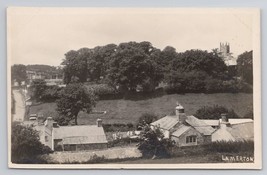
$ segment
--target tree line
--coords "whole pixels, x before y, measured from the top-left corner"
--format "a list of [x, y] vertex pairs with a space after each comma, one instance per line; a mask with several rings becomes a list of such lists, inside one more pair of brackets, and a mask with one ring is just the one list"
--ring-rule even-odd
[[96, 47], [91, 49], [87, 48], [82, 48], [78, 50], [71, 50], [65, 54], [65, 58], [62, 63], [64, 75], [64, 81], [66, 84], [73, 83], [82, 83], [89, 82], [99, 84], [101, 83], [106, 84], [122, 92], [137, 92], [135, 91], [151, 92], [155, 91], [159, 84], [163, 83], [167, 93], [183, 93], [192, 92], [196, 93], [237, 92], [252, 92], [253, 75], [252, 72], [252, 51], [244, 53], [238, 56], [236, 71], [232, 71], [225, 63], [219, 52], [215, 49], [211, 52], [200, 50], [188, 50], [184, 52], [178, 53], [174, 47], [168, 46], [161, 50], [155, 47], [150, 42], [145, 41], [141, 42], [132, 42], [120, 43], [119, 45], [111, 44]]

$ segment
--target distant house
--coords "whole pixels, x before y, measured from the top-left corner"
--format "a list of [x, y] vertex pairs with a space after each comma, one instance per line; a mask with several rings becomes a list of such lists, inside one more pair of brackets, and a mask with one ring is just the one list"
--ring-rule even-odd
[[216, 130], [212, 135], [212, 141], [235, 141], [250, 140], [254, 140], [254, 121], [251, 119], [228, 119], [226, 115], [224, 114], [222, 114], [221, 119], [217, 120], [204, 120], [208, 125], [213, 127], [217, 129]]
[[227, 119], [225, 115], [223, 115], [222, 119], [216, 120], [202, 120], [197, 118], [193, 116], [188, 116], [185, 114], [183, 106], [179, 105], [175, 108], [176, 114], [171, 116], [166, 116], [150, 124], [153, 127], [159, 127], [163, 133], [165, 137], [175, 141], [178, 147], [197, 145], [205, 144], [210, 143], [214, 141], [226, 140], [227, 141], [231, 140], [233, 141], [244, 140], [248, 140], [253, 139], [254, 134], [253, 129], [253, 120], [249, 119]]
[[76, 151], [83, 150], [98, 149], [102, 149], [107, 148], [107, 141], [102, 124], [102, 120], [100, 119], [97, 120], [97, 125], [87, 125], [65, 126], [60, 126], [55, 122], [53, 121], [51, 117], [48, 117], [45, 122], [41, 124], [37, 122], [31, 123], [36, 130], [39, 131], [40, 141], [44, 144], [48, 146], [55, 151]]

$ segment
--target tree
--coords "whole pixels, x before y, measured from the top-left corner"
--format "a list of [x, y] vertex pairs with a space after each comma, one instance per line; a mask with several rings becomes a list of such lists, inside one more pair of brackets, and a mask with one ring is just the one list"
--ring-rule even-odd
[[26, 81], [27, 79], [26, 70], [26, 66], [21, 64], [16, 64], [12, 66], [11, 69], [11, 78], [12, 82], [17, 81], [20, 87], [22, 81]]
[[110, 66], [108, 72], [109, 73], [108, 78], [110, 82], [113, 86], [119, 86], [127, 91], [131, 91], [135, 92], [138, 85], [139, 86], [143, 87], [143, 91], [153, 91], [158, 83], [160, 79], [157, 69], [157, 63], [150, 56], [152, 50], [148, 49], [147, 43], [142, 43], [130, 42], [128, 43], [121, 43], [118, 47], [116, 52], [113, 56], [110, 62]]
[[40, 142], [39, 133], [31, 127], [24, 126], [20, 124], [16, 123], [12, 123], [11, 140], [11, 161], [14, 163], [25, 163], [25, 161], [28, 161], [36, 159], [37, 154], [38, 155], [52, 152], [50, 148], [44, 145]]
[[34, 79], [30, 87], [30, 94], [31, 98], [36, 100], [39, 101], [41, 100], [44, 93], [47, 88], [47, 86], [45, 80], [41, 79], [36, 79], [35, 81]]
[[167, 138], [165, 138], [163, 134], [158, 127], [155, 127], [153, 130], [149, 125], [145, 125], [143, 128], [143, 129], [140, 134], [140, 143], [138, 144], [138, 148], [141, 152], [144, 158], [145, 157], [169, 157], [171, 148], [174, 146], [174, 142]]
[[250, 84], [253, 84], [253, 51], [249, 51], [251, 52], [245, 52], [238, 56], [237, 62], [237, 66], [238, 74], [243, 80]]
[[178, 54], [172, 65], [172, 69], [177, 70], [179, 70], [183, 72], [200, 71], [207, 73], [207, 75], [211, 76], [215, 78], [223, 78], [225, 75], [227, 68], [227, 67], [222, 59], [217, 55], [211, 52], [204, 51], [200, 50], [188, 50], [183, 53]]
[[89, 113], [93, 110], [92, 109], [96, 104], [96, 99], [97, 99], [95, 95], [91, 89], [87, 89], [84, 85], [76, 83], [77, 84], [68, 84], [61, 92], [57, 101], [57, 110], [59, 114], [59, 118], [56, 118], [57, 122], [61, 125], [65, 125], [69, 124], [70, 121], [74, 120], [76, 126], [78, 124], [77, 120], [79, 112], [82, 111]]
[[68, 52], [65, 54], [65, 58], [61, 64], [61, 65], [65, 66], [63, 67], [64, 77], [64, 82], [67, 84], [74, 82], [85, 82], [87, 79], [87, 71], [88, 73], [87, 66], [87, 60], [90, 54], [90, 49], [86, 48], [82, 48], [77, 51], [72, 50]]
[[240, 118], [234, 111], [233, 109], [230, 110], [222, 106], [216, 105], [212, 106], [205, 106], [197, 110], [195, 114], [193, 115], [200, 119], [220, 119], [222, 113], [226, 113], [229, 119], [230, 118]]
[[91, 81], [100, 81], [100, 80], [105, 78], [107, 74], [107, 70], [109, 66], [109, 62], [111, 58], [116, 51], [117, 46], [114, 44], [107, 44], [109, 45], [102, 46], [98, 46], [92, 49], [90, 56], [88, 58], [88, 79], [89, 77]]
[[138, 126], [143, 126], [147, 124], [151, 124], [153, 122], [157, 120], [157, 116], [153, 113], [143, 113], [139, 119], [138, 120]]

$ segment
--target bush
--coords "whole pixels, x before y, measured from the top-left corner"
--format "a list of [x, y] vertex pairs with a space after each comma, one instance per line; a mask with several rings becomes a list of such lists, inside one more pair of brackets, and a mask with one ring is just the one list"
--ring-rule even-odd
[[40, 100], [44, 102], [53, 102], [57, 100], [59, 98], [60, 92], [62, 89], [61, 87], [55, 86], [47, 86], [47, 88], [46, 88], [41, 96]]
[[206, 81], [205, 90], [206, 88], [206, 93], [216, 93], [223, 92], [222, 83], [222, 81], [217, 79], [207, 79]]
[[120, 131], [122, 132], [131, 130], [135, 129], [135, 126], [131, 123], [123, 124], [125, 123], [115, 123], [113, 124], [104, 124], [102, 125], [105, 132], [113, 132]]
[[216, 105], [212, 106], [205, 106], [197, 110], [194, 116], [200, 119], [220, 119], [222, 113], [226, 113], [228, 116], [228, 118], [241, 118], [233, 111], [235, 110], [231, 109], [230, 110], [222, 106]]
[[108, 99], [114, 99], [121, 98], [121, 94], [119, 94], [117, 90], [114, 88], [106, 84], [90, 84], [88, 85], [87, 83], [86, 87], [90, 89], [92, 89], [96, 96], [97, 95], [101, 100]]
[[108, 147], [113, 147], [124, 146], [128, 145], [132, 143], [137, 143], [141, 140], [138, 138], [133, 138], [125, 137], [127, 138], [123, 138], [114, 140], [108, 142]]
[[209, 144], [205, 145], [204, 146], [205, 150], [209, 152], [227, 153], [253, 153], [254, 151], [254, 142], [252, 141], [216, 141], [218, 142], [213, 142]]
[[138, 118], [138, 122], [137, 126], [143, 126], [149, 124], [150, 124], [155, 121], [156, 121], [158, 117], [153, 113], [143, 113], [139, 119]]
[[52, 152], [50, 148], [44, 145], [40, 142], [39, 135], [38, 131], [34, 130], [32, 127], [28, 127], [21, 125], [17, 123], [13, 123], [12, 125], [11, 140], [11, 161], [14, 163], [28, 163], [28, 162], [32, 163], [33, 160], [38, 160], [38, 155], [50, 153]]
[[145, 125], [147, 126], [144, 126], [142, 131], [140, 135], [140, 142], [138, 146], [138, 148], [141, 152], [143, 157], [151, 158], [152, 157], [157, 157], [161, 158], [166, 157], [170, 157], [171, 148], [174, 146], [174, 142], [170, 139], [165, 138], [163, 134], [160, 130], [161, 129], [157, 128], [151, 129], [149, 125]]

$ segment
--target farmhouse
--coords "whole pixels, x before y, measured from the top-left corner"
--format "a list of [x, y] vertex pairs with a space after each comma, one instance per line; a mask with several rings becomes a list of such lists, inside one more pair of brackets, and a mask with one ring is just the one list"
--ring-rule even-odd
[[102, 125], [102, 120], [98, 119], [96, 125], [87, 125], [65, 126], [60, 126], [55, 122], [53, 121], [51, 117], [48, 117], [44, 123], [40, 124], [40, 122], [35, 122], [31, 124], [38, 132], [39, 130], [40, 141], [44, 144], [48, 146], [55, 151], [76, 151], [83, 150], [98, 149], [102, 149], [107, 148], [107, 140]]
[[228, 121], [226, 114], [222, 114], [221, 119], [217, 120], [202, 120], [197, 118], [193, 116], [186, 116], [183, 106], [179, 104], [175, 110], [175, 115], [171, 116], [166, 116], [150, 124], [153, 127], [159, 127], [163, 133], [165, 137], [174, 140], [177, 145], [181, 147], [186, 146], [205, 144], [215, 141], [219, 141], [223, 140], [228, 141], [253, 140], [254, 133], [253, 130], [253, 120], [249, 119], [229, 119]]

